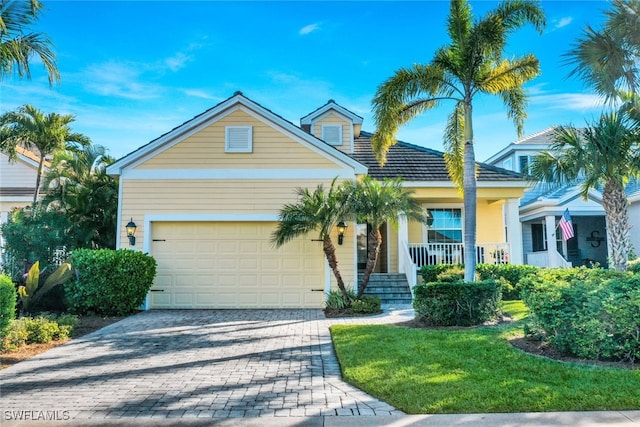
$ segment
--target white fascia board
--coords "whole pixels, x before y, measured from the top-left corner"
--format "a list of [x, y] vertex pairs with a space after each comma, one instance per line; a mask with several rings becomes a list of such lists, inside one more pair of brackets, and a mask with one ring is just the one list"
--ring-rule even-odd
[[356, 175], [352, 169], [130, 169], [122, 171], [121, 179], [142, 180], [244, 180], [267, 180], [290, 179], [331, 179], [335, 178], [346, 179], [354, 179]]
[[[477, 188], [531, 188], [531, 184], [526, 181], [477, 181]], [[401, 184], [405, 187], [422, 188], [455, 188], [455, 184], [451, 181], [405, 181]]]
[[584, 207], [572, 209], [571, 206], [561, 205], [555, 205], [539, 206], [532, 210], [528, 204], [525, 209], [520, 208], [520, 218], [521, 222], [524, 222], [542, 218], [546, 216], [561, 216], [568, 207], [571, 215], [572, 216], [603, 216], [605, 215], [603, 207], [598, 206], [588, 207]]
[[514, 151], [514, 145], [516, 144], [511, 143], [510, 144], [485, 160], [482, 163], [492, 164], [494, 162], [501, 159], [503, 157], [510, 154]]
[[278, 214], [267, 213], [261, 214], [205, 214], [172, 213], [168, 214], [145, 214], [144, 217], [145, 227], [152, 222], [237, 222], [269, 222], [278, 221]]
[[640, 202], [640, 191], [639, 191], [628, 197], [629, 204], [630, 203]]
[[303, 117], [300, 121], [302, 125], [306, 125], [318, 120], [322, 116], [326, 115], [330, 110], [333, 110], [341, 115], [345, 118], [351, 121], [355, 124], [362, 124], [363, 118], [347, 110], [334, 102], [329, 102], [319, 109]]

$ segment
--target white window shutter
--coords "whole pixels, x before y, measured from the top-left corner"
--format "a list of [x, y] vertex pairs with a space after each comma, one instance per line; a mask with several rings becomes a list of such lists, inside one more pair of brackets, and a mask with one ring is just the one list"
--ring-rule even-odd
[[334, 145], [342, 145], [342, 125], [322, 125], [322, 138], [326, 143]]
[[252, 126], [226, 126], [225, 145], [225, 152], [252, 152]]

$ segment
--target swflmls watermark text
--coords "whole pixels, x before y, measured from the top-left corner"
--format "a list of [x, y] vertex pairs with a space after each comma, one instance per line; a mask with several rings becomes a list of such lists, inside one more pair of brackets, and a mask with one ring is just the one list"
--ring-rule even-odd
[[3, 414], [4, 421], [65, 421], [71, 419], [69, 411], [47, 410], [5, 410]]

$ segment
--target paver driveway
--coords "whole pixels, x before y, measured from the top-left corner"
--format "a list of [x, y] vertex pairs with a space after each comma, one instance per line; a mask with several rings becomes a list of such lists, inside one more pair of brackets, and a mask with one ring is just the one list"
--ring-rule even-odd
[[21, 417], [46, 417], [58, 419], [169, 418], [288, 417], [330, 415], [397, 415], [402, 413], [342, 381], [328, 331], [330, 323], [387, 323], [405, 320], [401, 314], [354, 319], [326, 319], [320, 310], [170, 310], [143, 312], [0, 372], [0, 407], [5, 421]]

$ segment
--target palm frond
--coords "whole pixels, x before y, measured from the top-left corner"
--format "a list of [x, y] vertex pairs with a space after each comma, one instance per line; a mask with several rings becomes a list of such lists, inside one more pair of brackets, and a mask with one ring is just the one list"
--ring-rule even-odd
[[444, 157], [447, 169], [450, 177], [458, 189], [462, 192], [463, 184], [463, 177], [464, 169], [463, 165], [464, 145], [464, 104], [459, 102], [452, 113], [448, 117], [443, 141], [445, 149]]
[[374, 119], [376, 123], [376, 130], [372, 138], [372, 145], [379, 162], [384, 165], [386, 159], [386, 153], [390, 147], [396, 143], [395, 136], [399, 128], [424, 111], [434, 107], [438, 104], [438, 96], [445, 82], [442, 70], [437, 67], [420, 65], [416, 64], [411, 68], [404, 68], [397, 71], [393, 76], [378, 87], [373, 101]]

